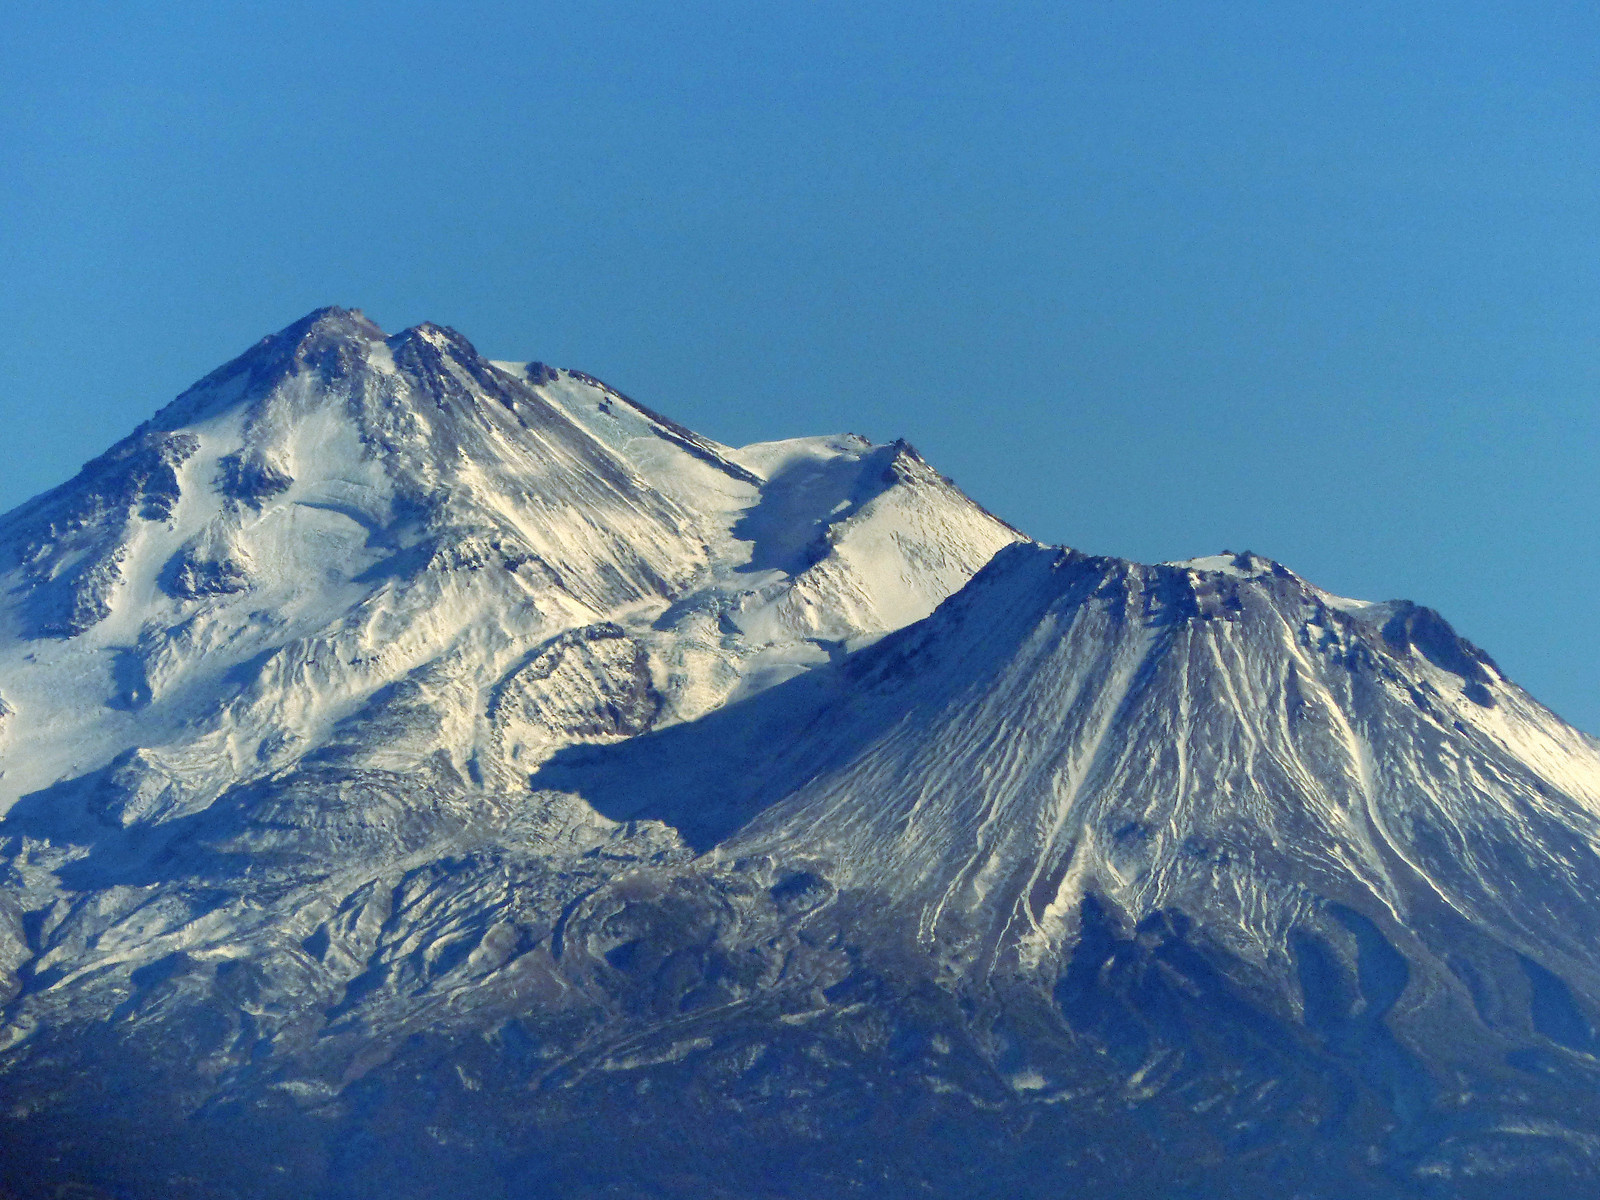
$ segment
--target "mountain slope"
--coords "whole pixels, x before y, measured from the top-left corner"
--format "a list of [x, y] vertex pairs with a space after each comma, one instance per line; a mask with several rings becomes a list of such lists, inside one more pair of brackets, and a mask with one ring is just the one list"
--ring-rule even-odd
[[825, 437], [731, 449], [694, 434], [581, 373], [482, 360], [458, 335], [428, 325], [388, 338], [355, 312], [320, 311], [198, 384], [71, 482], [0, 520], [9, 571], [0, 652], [0, 855], [0, 1080], [10, 1101], [3, 1182], [41, 1192], [81, 1179], [137, 1196], [1054, 1196], [1431, 1196], [1568, 1195], [1600, 1180], [1600, 744], [1561, 723], [1427, 608], [1344, 600], [1248, 553], [1149, 566], [1034, 545], [970, 502], [906, 446]]
[[[326, 309], [273, 336], [196, 386], [70, 482], [0, 520], [0, 550], [10, 558], [0, 671], [7, 707], [0, 803], [140, 748], [171, 763], [179, 812], [207, 802], [224, 785], [295, 762], [383, 690], [407, 682], [471, 694], [429, 750], [446, 749], [456, 767], [491, 774], [568, 736], [563, 719], [605, 737], [614, 722], [565, 713], [552, 730], [523, 718], [510, 693], [538, 684], [525, 670], [552, 638], [595, 628], [600, 644], [626, 647], [615, 664], [581, 666], [597, 696], [618, 689], [645, 693], [644, 708], [623, 718], [614, 735], [693, 714], [922, 616], [1015, 535], [936, 475], [906, 446], [874, 447], [858, 439], [821, 439], [734, 451], [689, 437], [584, 378], [543, 369], [540, 380], [486, 362], [456, 333], [426, 325], [389, 339], [357, 313]], [[476, 699], [498, 686], [500, 725], [487, 729]]]

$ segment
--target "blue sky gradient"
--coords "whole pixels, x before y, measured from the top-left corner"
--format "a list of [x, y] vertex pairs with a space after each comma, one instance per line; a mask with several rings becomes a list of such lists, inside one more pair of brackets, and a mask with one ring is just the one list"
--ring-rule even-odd
[[1600, 565], [1596, 564], [1600, 421], [1600, 12], [1593, 5], [1234, 3], [508, 5], [504, 4], [53, 5], [18, 8], [0, 31], [0, 509], [60, 481], [198, 376], [318, 304], [358, 305], [391, 331], [425, 319], [456, 326], [492, 357], [540, 358], [589, 371], [709, 435], [731, 443], [840, 430], [907, 439], [979, 500], [1039, 538], [1150, 561], [1248, 547], [1342, 593], [1432, 604], [1568, 720], [1600, 732]]

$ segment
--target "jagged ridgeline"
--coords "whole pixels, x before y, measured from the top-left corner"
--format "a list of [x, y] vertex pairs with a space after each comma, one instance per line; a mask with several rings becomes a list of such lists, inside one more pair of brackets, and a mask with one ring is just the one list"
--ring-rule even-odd
[[1149, 566], [1037, 545], [976, 505], [907, 446], [841, 436], [723, 447], [577, 371], [483, 359], [458, 333], [428, 324], [388, 337], [358, 312], [327, 308], [268, 338], [188, 391], [66, 483], [0, 520], [0, 1186], [20, 1197], [1059, 1197], [1569, 1197], [1600, 1189], [1600, 746], [1534, 702], [1431, 609], [1340, 599], [1249, 553]]

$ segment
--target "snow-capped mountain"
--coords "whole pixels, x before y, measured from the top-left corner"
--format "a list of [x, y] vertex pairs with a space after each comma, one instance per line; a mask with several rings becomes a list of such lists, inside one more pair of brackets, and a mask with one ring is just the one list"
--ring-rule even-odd
[[857, 437], [809, 438], [730, 450], [683, 429], [588, 377], [532, 364], [487, 363], [457, 333], [426, 325], [389, 339], [357, 312], [316, 312], [209, 376], [68, 483], [4, 518], [0, 540], [10, 559], [0, 669], [8, 710], [0, 804], [133, 752], [166, 778], [163, 800], [126, 810], [124, 822], [166, 819], [202, 808], [228, 787], [299, 761], [366, 706], [421, 695], [446, 728], [426, 743], [477, 782], [524, 776], [541, 755], [573, 738], [622, 737], [696, 715], [925, 616], [1016, 533], [963, 497], [905, 445], [874, 446]]
[[0, 519], [0, 1000], [0, 1183], [40, 1192], [78, 1182], [129, 1196], [1057, 1196], [1532, 1196], [1600, 1181], [1600, 746], [1537, 704], [1429, 609], [1340, 599], [1249, 553], [1149, 566], [1036, 545], [973, 503], [909, 449], [848, 436], [722, 447], [578, 372], [483, 360], [458, 333], [428, 325], [388, 337], [358, 313], [329, 308], [267, 339], [196, 386], [66, 484]]

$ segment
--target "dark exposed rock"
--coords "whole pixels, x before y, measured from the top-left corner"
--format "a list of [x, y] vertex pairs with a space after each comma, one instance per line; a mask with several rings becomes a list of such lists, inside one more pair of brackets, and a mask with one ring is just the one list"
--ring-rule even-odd
[[1455, 632], [1448, 622], [1435, 610], [1409, 602], [1396, 602], [1397, 610], [1383, 626], [1382, 635], [1389, 647], [1398, 654], [1415, 650], [1435, 666], [1461, 677], [1464, 695], [1481, 706], [1492, 707], [1495, 702], [1490, 686], [1499, 670], [1489, 656]]
[[524, 371], [529, 382], [535, 386], [541, 386], [557, 380], [560, 375], [559, 369], [550, 366], [542, 362], [533, 361], [526, 364]]
[[73, 638], [110, 614], [112, 596], [119, 582], [132, 520], [167, 521], [173, 516], [181, 494], [177, 470], [198, 448], [198, 438], [186, 433], [165, 433], [144, 429], [85, 466], [75, 479], [18, 512], [24, 517], [20, 556], [29, 586], [28, 610], [35, 635]]
[[285, 470], [264, 457], [229, 455], [219, 459], [221, 489], [225, 495], [258, 508], [267, 500], [289, 490], [294, 480]]
[[250, 583], [248, 572], [240, 563], [231, 560], [205, 561], [185, 555], [180, 557], [166, 582], [170, 594], [182, 599], [192, 599], [205, 596], [233, 594], [248, 590]]

